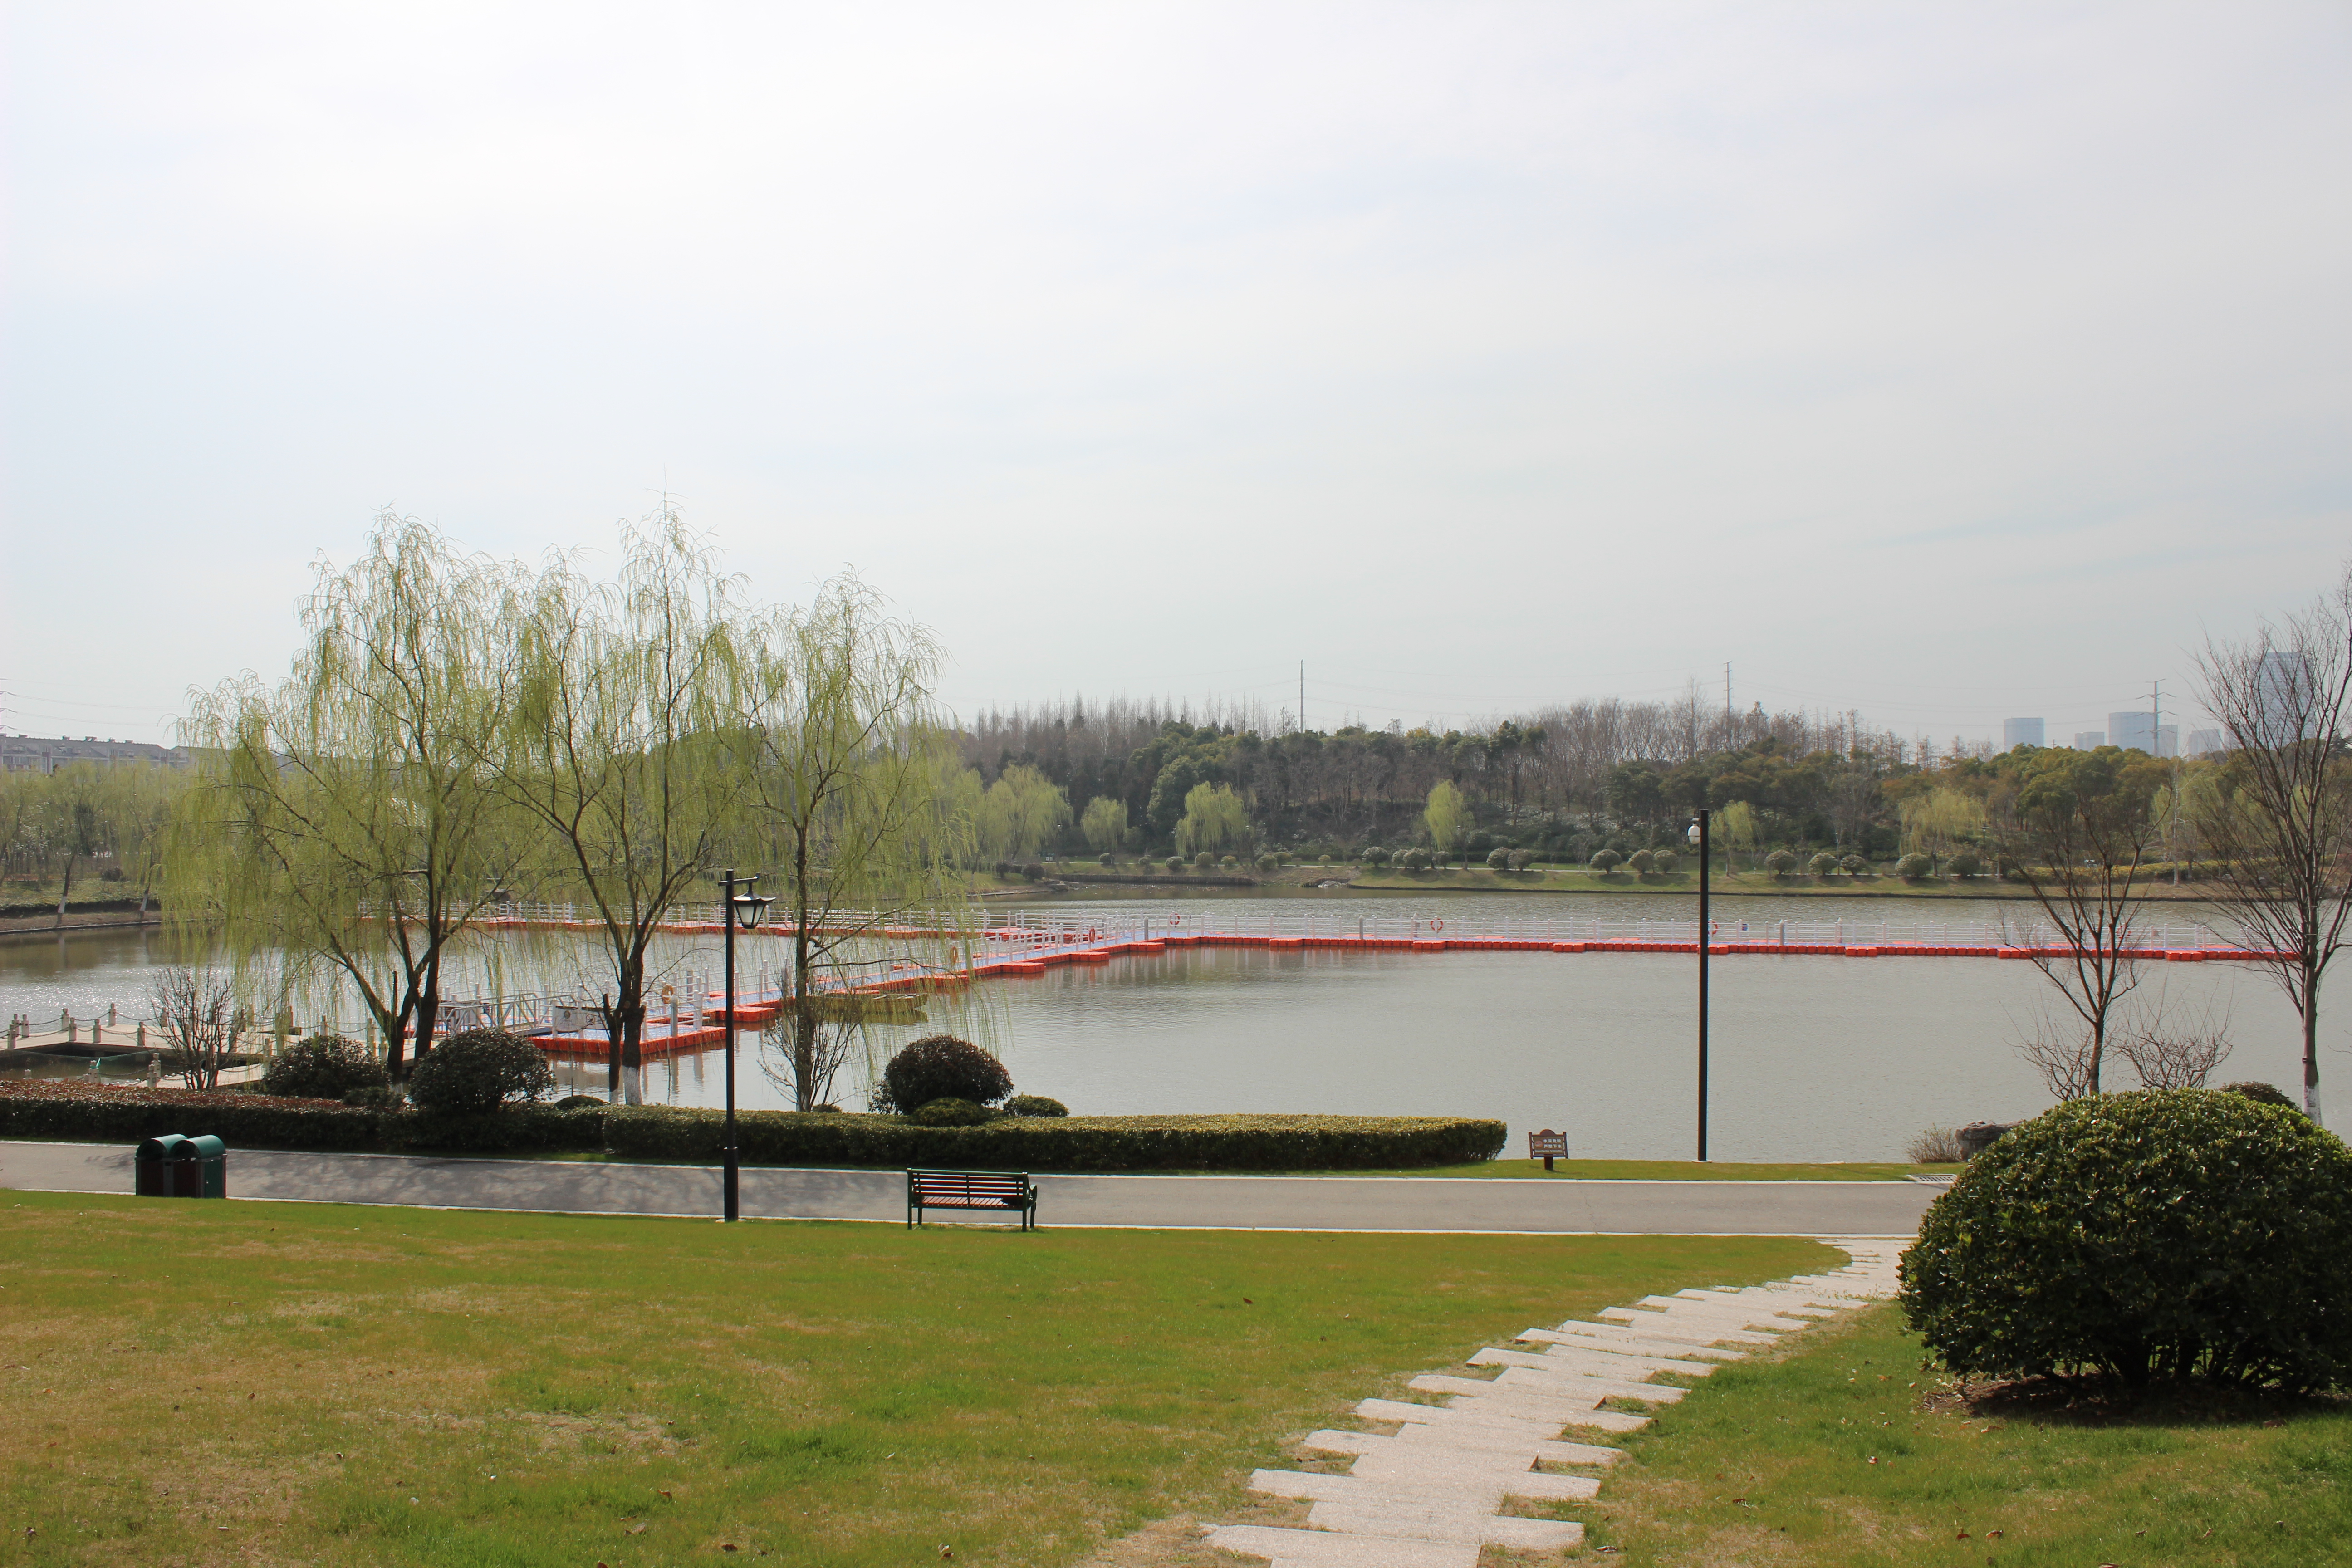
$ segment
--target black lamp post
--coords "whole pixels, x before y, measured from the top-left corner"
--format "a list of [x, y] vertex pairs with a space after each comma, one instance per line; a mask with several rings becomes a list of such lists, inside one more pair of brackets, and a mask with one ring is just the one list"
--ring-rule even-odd
[[1710, 938], [1709, 895], [1709, 812], [1702, 807], [1688, 830], [1688, 841], [1696, 847], [1699, 862], [1698, 924], [1697, 955], [1698, 959], [1697, 1095], [1696, 1158], [1703, 1163], [1707, 1161], [1709, 1066], [1709, 1027], [1708, 967]]
[[723, 913], [725, 963], [725, 1122], [723, 1146], [723, 1221], [733, 1222], [740, 1218], [739, 1194], [740, 1173], [736, 1128], [735, 1058], [736, 1005], [735, 990], [735, 932], [739, 925], [746, 931], [758, 928], [772, 900], [749, 891], [757, 876], [739, 879], [743, 891], [738, 892], [739, 880], [730, 868], [725, 875], [725, 905]]

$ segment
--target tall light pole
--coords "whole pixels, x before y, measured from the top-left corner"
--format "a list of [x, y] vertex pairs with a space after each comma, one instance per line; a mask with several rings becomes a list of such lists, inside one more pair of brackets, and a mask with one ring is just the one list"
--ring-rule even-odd
[[1697, 1083], [1696, 1158], [1702, 1163], [1707, 1161], [1709, 1067], [1709, 997], [1708, 994], [1710, 929], [1709, 900], [1709, 812], [1701, 807], [1688, 831], [1688, 841], [1696, 847], [1699, 862], [1698, 925], [1697, 942], [1698, 973]]
[[740, 1219], [739, 1190], [740, 1172], [736, 1117], [735, 1038], [736, 1030], [735, 932], [740, 924], [745, 931], [758, 928], [772, 900], [749, 891], [759, 877], [746, 877], [739, 882], [731, 869], [724, 875], [725, 897], [723, 910], [725, 1036], [724, 1065], [725, 1114], [723, 1146], [723, 1221], [734, 1222]]

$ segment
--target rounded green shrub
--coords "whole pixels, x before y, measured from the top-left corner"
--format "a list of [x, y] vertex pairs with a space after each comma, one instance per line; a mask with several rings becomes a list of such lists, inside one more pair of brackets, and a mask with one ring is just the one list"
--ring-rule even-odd
[[1202, 850], [1194, 857], [1194, 866], [1202, 870], [1207, 870], [1214, 865], [1214, 858], [1211, 852]]
[[1850, 875], [1857, 877], [1869, 869], [1869, 862], [1860, 854], [1849, 854], [1841, 858], [1838, 863], [1841, 868]]
[[1895, 874], [1906, 880], [1916, 881], [1927, 879], [1932, 872], [1933, 861], [1927, 855], [1915, 851], [1904, 855], [1896, 862], [1895, 868]]
[[918, 1039], [898, 1051], [887, 1065], [873, 1097], [876, 1110], [915, 1111], [940, 1099], [955, 1099], [983, 1106], [1001, 1100], [1012, 1092], [1013, 1081], [1001, 1061], [984, 1047], [956, 1037], [941, 1034]]
[[604, 1107], [607, 1102], [600, 1097], [582, 1094], [564, 1096], [554, 1102], [554, 1109], [561, 1110], [572, 1110]]
[[352, 1090], [383, 1087], [389, 1079], [383, 1062], [360, 1043], [341, 1037], [321, 1035], [303, 1038], [286, 1047], [266, 1067], [260, 1085], [265, 1095], [340, 1100]]
[[1404, 851], [1399, 861], [1405, 869], [1415, 871], [1427, 869], [1432, 865], [1432, 858], [1428, 850], [1416, 847]]
[[1605, 876], [1623, 862], [1623, 858], [1616, 850], [1603, 847], [1591, 856], [1589, 863], [1592, 868]]
[[1974, 850], [1963, 847], [1954, 850], [1947, 858], [1947, 868], [1955, 877], [1970, 878], [1982, 874], [1984, 863], [1980, 856]]
[[1911, 1326], [1953, 1372], [1966, 1375], [2016, 1377], [2096, 1373], [2129, 1385], [2182, 1376], [2308, 1391], [2352, 1382], [2352, 1150], [2303, 1116], [2221, 1090], [2141, 1090], [2068, 1101], [2011, 1131], [1979, 1153], [1925, 1215], [1917, 1242], [1902, 1256], [1902, 1300]]
[[1789, 850], [1780, 848], [1764, 857], [1764, 867], [1775, 876], [1785, 876], [1795, 870], [1799, 863], [1797, 857]]
[[1171, 873], [1181, 872], [1184, 863], [1180, 856], [1171, 855], [1165, 860], [1165, 869]]
[[1826, 850], [1813, 855], [1807, 863], [1807, 870], [1817, 878], [1826, 879], [1840, 868], [1840, 862], [1837, 857]]
[[1646, 876], [1654, 868], [1656, 858], [1656, 852], [1647, 847], [1634, 850], [1624, 864], [1638, 876]]
[[2246, 1080], [2221, 1086], [2220, 1092], [2238, 1095], [2260, 1103], [2275, 1106], [2301, 1113], [2302, 1108], [2290, 1096], [2269, 1082], [2258, 1080]]
[[1679, 856], [1671, 849], [1661, 848], [1653, 852], [1651, 868], [1654, 872], [1662, 875], [1674, 873], [1679, 864]]
[[980, 1126], [992, 1120], [993, 1113], [986, 1107], [961, 1098], [943, 1097], [922, 1105], [910, 1114], [910, 1120], [922, 1126], [939, 1128]]
[[1491, 870], [1501, 871], [1509, 868], [1511, 852], [1507, 847], [1497, 846], [1489, 851], [1486, 858], [1486, 864]]
[[460, 1032], [438, 1041], [416, 1064], [408, 1081], [409, 1099], [421, 1110], [459, 1115], [494, 1111], [509, 1102], [535, 1100], [553, 1087], [554, 1074], [545, 1054], [533, 1043], [500, 1028]]
[[1067, 1117], [1069, 1111], [1064, 1103], [1049, 1097], [1022, 1094], [1013, 1096], [1004, 1101], [1002, 1110], [1004, 1114], [1013, 1117], [1049, 1118]]
[[1390, 852], [1382, 847], [1370, 845], [1360, 853], [1362, 864], [1369, 868], [1378, 868], [1385, 866], [1391, 858]]

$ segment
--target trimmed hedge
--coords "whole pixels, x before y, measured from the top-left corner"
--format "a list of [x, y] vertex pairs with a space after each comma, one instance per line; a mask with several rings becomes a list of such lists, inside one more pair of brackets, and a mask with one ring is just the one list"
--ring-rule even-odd
[[597, 1152], [604, 1147], [604, 1109], [560, 1110], [548, 1106], [477, 1115], [440, 1115], [416, 1110], [380, 1110], [322, 1100], [272, 1097], [236, 1089], [198, 1090], [91, 1086], [69, 1080], [36, 1080], [0, 1086], [0, 1137], [133, 1142], [167, 1133], [211, 1133], [236, 1147], [268, 1147], [321, 1152], [435, 1151], [473, 1152], [520, 1151]]
[[34, 1080], [0, 1086], [0, 1135], [15, 1138], [133, 1141], [169, 1133], [217, 1134], [231, 1146], [270, 1146], [327, 1151], [373, 1150], [381, 1147], [376, 1112], [324, 1100], [268, 1097], [234, 1089], [214, 1090], [104, 1087], [70, 1080]]
[[[1032, 1171], [1389, 1169], [1477, 1162], [1496, 1157], [1505, 1144], [1505, 1123], [1483, 1119], [1255, 1115], [1071, 1118], [1002, 1117], [975, 1127], [926, 1127], [887, 1115], [751, 1111], [738, 1114], [740, 1154], [748, 1163], [772, 1164], [1017, 1168]], [[467, 1116], [364, 1109], [324, 1100], [279, 1099], [244, 1092], [100, 1087], [66, 1079], [0, 1084], [0, 1137], [129, 1142], [169, 1132], [216, 1134], [232, 1146], [338, 1151], [480, 1152], [604, 1151], [626, 1158], [719, 1161], [723, 1117], [719, 1110], [656, 1106], [572, 1109], [532, 1105]]]
[[[754, 1111], [737, 1115], [740, 1157], [759, 1163], [955, 1167], [1060, 1172], [1154, 1170], [1251, 1170], [1383, 1169], [1468, 1163], [1493, 1158], [1505, 1144], [1506, 1123], [1481, 1119], [1257, 1115], [998, 1119], [978, 1127], [929, 1128], [887, 1116]], [[614, 1153], [650, 1158], [718, 1160], [723, 1114], [697, 1108], [615, 1108], [605, 1114], [606, 1147]]]

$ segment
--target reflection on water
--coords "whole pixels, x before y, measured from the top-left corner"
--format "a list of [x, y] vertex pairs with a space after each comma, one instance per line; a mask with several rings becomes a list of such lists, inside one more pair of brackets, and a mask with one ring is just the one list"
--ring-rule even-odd
[[[1542, 1125], [1568, 1130], [1575, 1153], [1598, 1157], [1687, 1157], [1695, 1116], [1695, 961], [1686, 955], [1450, 952], [1441, 955], [1202, 949], [1054, 969], [1038, 977], [987, 983], [919, 1025], [874, 1026], [869, 1041], [877, 1060], [913, 1036], [944, 1027], [983, 1034], [1003, 1052], [1021, 1090], [1060, 1098], [1080, 1114], [1220, 1110], [1477, 1114], [1508, 1120], [1514, 1140]], [[2048, 1097], [2007, 1042], [2049, 1007], [2050, 987], [2030, 965], [1983, 959], [1745, 958], [1714, 962], [1712, 1152], [1723, 1159], [1888, 1159], [1925, 1125], [2031, 1115]], [[163, 953], [153, 936], [112, 932], [0, 946], [0, 1011], [79, 1015], [132, 1002]], [[2242, 964], [2148, 965], [2138, 1000], [2197, 1017], [2227, 1013], [2238, 1050], [2220, 1076], [2296, 1085], [2299, 1049], [2293, 1012], [2265, 975]], [[1860, 900], [1720, 899], [1725, 919], [1987, 920], [2000, 911]], [[1672, 918], [1672, 901], [1642, 897], [1421, 896], [1449, 922], [1558, 902], [1573, 918]], [[721, 1060], [715, 1050], [648, 1064], [648, 1100], [718, 1104]], [[790, 1105], [747, 1035], [738, 1099], [750, 1108]], [[2323, 1077], [2352, 1068], [2341, 1009], [2323, 1018]], [[666, 963], [716, 973], [717, 942], [680, 939]], [[566, 1091], [603, 1092], [602, 1062], [560, 1065]], [[1225, 900], [1219, 920], [1243, 921], [1275, 900]], [[862, 1103], [861, 1068], [835, 1098]], [[1397, 899], [1356, 901], [1392, 917]], [[1335, 919], [1348, 915], [1345, 900], [1326, 898]]]

